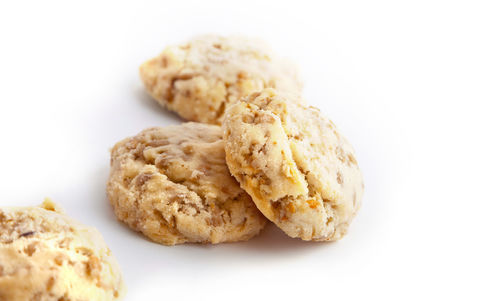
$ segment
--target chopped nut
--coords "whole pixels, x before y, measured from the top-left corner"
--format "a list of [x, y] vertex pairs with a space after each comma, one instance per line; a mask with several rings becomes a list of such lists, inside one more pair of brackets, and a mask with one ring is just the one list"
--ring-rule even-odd
[[54, 277], [50, 277], [48, 281], [47, 282], [46, 286], [46, 290], [50, 292], [52, 289], [55, 283], [55, 279]]
[[100, 261], [98, 257], [94, 255], [91, 255], [88, 260], [86, 266], [87, 270], [87, 274], [91, 277], [98, 277], [99, 274], [101, 270], [101, 265]]
[[342, 174], [339, 172], [337, 172], [337, 181], [339, 184], [343, 184], [344, 181], [343, 178]]
[[154, 176], [150, 173], [143, 173], [139, 175], [138, 175], [136, 179], [135, 178], [135, 183], [138, 187], [142, 186]]
[[32, 255], [36, 250], [36, 248], [37, 242], [34, 242], [30, 244], [24, 249], [24, 251], [28, 256], [32, 256]]
[[354, 156], [352, 155], [354, 154], [349, 154], [347, 155], [349, 163], [355, 165], [357, 165], [357, 162]]

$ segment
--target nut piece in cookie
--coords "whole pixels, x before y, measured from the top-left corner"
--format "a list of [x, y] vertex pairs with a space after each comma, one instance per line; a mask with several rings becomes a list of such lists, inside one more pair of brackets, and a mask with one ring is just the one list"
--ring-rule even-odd
[[349, 225], [359, 208], [364, 188], [362, 175], [354, 155], [354, 150], [347, 140], [340, 134], [332, 122], [320, 114], [319, 110], [301, 105], [298, 101], [290, 101], [290, 95], [277, 94], [273, 89], [267, 89], [252, 94], [228, 108], [223, 124], [223, 128], [227, 163], [232, 175], [240, 182], [242, 188], [250, 194], [253, 200], [262, 213], [290, 236], [314, 241], [338, 240], [345, 234]]
[[140, 75], [147, 91], [155, 100], [163, 106], [175, 112], [187, 120], [215, 124], [220, 124], [224, 113], [228, 106], [242, 97], [259, 90], [270, 87], [290, 93], [300, 93], [302, 89], [302, 84], [297, 75], [297, 71], [293, 64], [274, 55], [261, 40], [234, 36], [226, 37], [211, 35], [197, 37], [181, 45], [168, 47], [156, 57], [143, 63], [140, 68]]
[[125, 289], [119, 267], [99, 232], [95, 229], [81, 224], [69, 218], [53, 203], [47, 200], [39, 207], [14, 207], [0, 208], [0, 300], [114, 300], [121, 299], [125, 293]]
[[107, 187], [107, 194], [117, 217], [135, 230], [141, 232], [155, 242], [171, 245], [189, 242], [200, 243], [215, 243], [247, 240], [259, 233], [266, 223], [266, 219], [258, 210], [250, 197], [230, 174], [226, 164], [221, 127], [198, 123], [185, 123], [181, 125], [147, 129], [135, 136], [124, 139], [115, 145], [111, 153], [111, 169]]

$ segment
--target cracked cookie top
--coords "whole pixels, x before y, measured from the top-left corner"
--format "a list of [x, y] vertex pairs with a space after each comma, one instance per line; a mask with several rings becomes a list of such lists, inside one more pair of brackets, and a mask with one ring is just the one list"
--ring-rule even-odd
[[118, 218], [134, 229], [143, 233], [153, 241], [168, 245], [190, 242], [205, 243], [214, 243], [247, 240], [260, 232], [266, 222], [246, 192], [240, 188], [238, 183], [230, 174], [226, 164], [221, 130], [219, 126], [196, 123], [186, 123], [179, 125], [146, 129], [137, 135], [123, 140], [115, 145], [111, 153], [111, 170], [107, 188], [108, 197]]
[[300, 93], [302, 89], [302, 82], [298, 79], [296, 67], [289, 62], [275, 56], [264, 43], [259, 40], [235, 36], [227, 37], [212, 35], [205, 35], [193, 39], [181, 45], [168, 47], [156, 57], [145, 62], [140, 68], [140, 75], [148, 93], [158, 102], [170, 110], [177, 112], [180, 116], [188, 120], [214, 124], [220, 124], [224, 113], [229, 104], [255, 91], [270, 87], [290, 93]]
[[299, 237], [305, 240], [336, 240], [341, 238], [345, 233], [360, 204], [364, 188], [362, 176], [351, 145], [339, 132], [332, 122], [320, 114], [318, 109], [301, 105], [298, 101], [290, 101], [290, 95], [277, 94], [273, 89], [266, 89], [261, 92], [256, 92], [231, 106], [227, 112], [222, 126], [228, 167], [233, 175], [250, 195], [262, 213], [292, 237]]
[[99, 232], [95, 229], [81, 224], [62, 214], [51, 201], [47, 200], [39, 207], [20, 207], [0, 208], [0, 300], [114, 300], [119, 299], [126, 293], [119, 267]]

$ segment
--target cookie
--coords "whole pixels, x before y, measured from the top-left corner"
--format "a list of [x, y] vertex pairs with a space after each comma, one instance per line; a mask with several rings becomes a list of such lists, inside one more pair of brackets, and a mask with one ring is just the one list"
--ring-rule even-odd
[[332, 122], [320, 114], [319, 109], [304, 106], [271, 89], [251, 94], [245, 99], [236, 103], [228, 109], [223, 124], [223, 137], [225, 142], [226, 162], [232, 174], [250, 195], [262, 213], [291, 237], [299, 237], [304, 240], [324, 241], [340, 239], [346, 232], [349, 225], [359, 208], [364, 188], [362, 176], [351, 145], [339, 132]]
[[145, 62], [140, 68], [140, 75], [148, 93], [161, 105], [175, 112], [187, 120], [213, 124], [220, 124], [225, 110], [230, 104], [254, 91], [269, 87], [292, 93], [300, 93], [302, 89], [302, 84], [298, 77], [296, 68], [289, 62], [275, 56], [264, 43], [259, 40], [240, 37], [226, 37], [210, 35], [195, 38], [181, 45], [168, 47], [156, 57]]
[[247, 240], [259, 233], [266, 223], [266, 219], [260, 213], [247, 193], [240, 188], [238, 183], [230, 174], [226, 164], [221, 128], [219, 126], [197, 123], [186, 123], [179, 125], [146, 129], [137, 135], [123, 140], [115, 145], [111, 153], [111, 169], [107, 187], [108, 197], [119, 220], [123, 221], [133, 229], [141, 232], [155, 242], [167, 245], [172, 245], [189, 242], [198, 243], [215, 243]]
[[99, 232], [95, 229], [81, 224], [71, 219], [64, 214], [51, 202], [47, 199], [40, 207], [22, 207], [0, 208], [0, 300], [114, 300], [119, 299], [124, 295], [125, 291], [119, 267]]

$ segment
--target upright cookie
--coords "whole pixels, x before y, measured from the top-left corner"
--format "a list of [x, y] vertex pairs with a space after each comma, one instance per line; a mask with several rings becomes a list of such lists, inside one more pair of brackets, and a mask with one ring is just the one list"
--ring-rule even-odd
[[111, 153], [111, 170], [107, 188], [108, 196], [118, 218], [133, 229], [141, 232], [156, 242], [171, 245], [188, 242], [205, 243], [215, 243], [246, 240], [258, 234], [267, 222], [255, 206], [248, 194], [240, 188], [238, 183], [230, 174], [226, 164], [221, 130], [219, 126], [196, 123], [185, 123], [181, 125], [146, 129], [136, 136], [125, 139], [114, 146]]
[[69, 218], [58, 210], [54, 204], [47, 200], [39, 207], [0, 208], [0, 300], [18, 301], [31, 300], [115, 300], [121, 298], [125, 292], [120, 270], [117, 263], [97, 230], [79, 223]]
[[158, 56], [144, 63], [140, 68], [140, 75], [148, 93], [163, 106], [178, 113], [182, 117], [188, 120], [214, 124], [220, 124], [224, 113], [227, 107], [238, 99], [251, 93], [269, 87], [292, 93], [300, 93], [302, 89], [302, 83], [298, 78], [296, 69], [291, 63], [275, 56], [262, 41], [240, 37], [224, 37], [212, 35], [198, 37], [182, 45], [168, 47]]
[[349, 224], [359, 208], [364, 187], [361, 173], [356, 161], [353, 148], [339, 132], [333, 123], [321, 115], [318, 109], [298, 104], [270, 89], [252, 94], [245, 99], [236, 103], [228, 109], [223, 124], [225, 146], [227, 163], [231, 172], [249, 194], [262, 213], [290, 236], [314, 241], [339, 240], [346, 232]]

